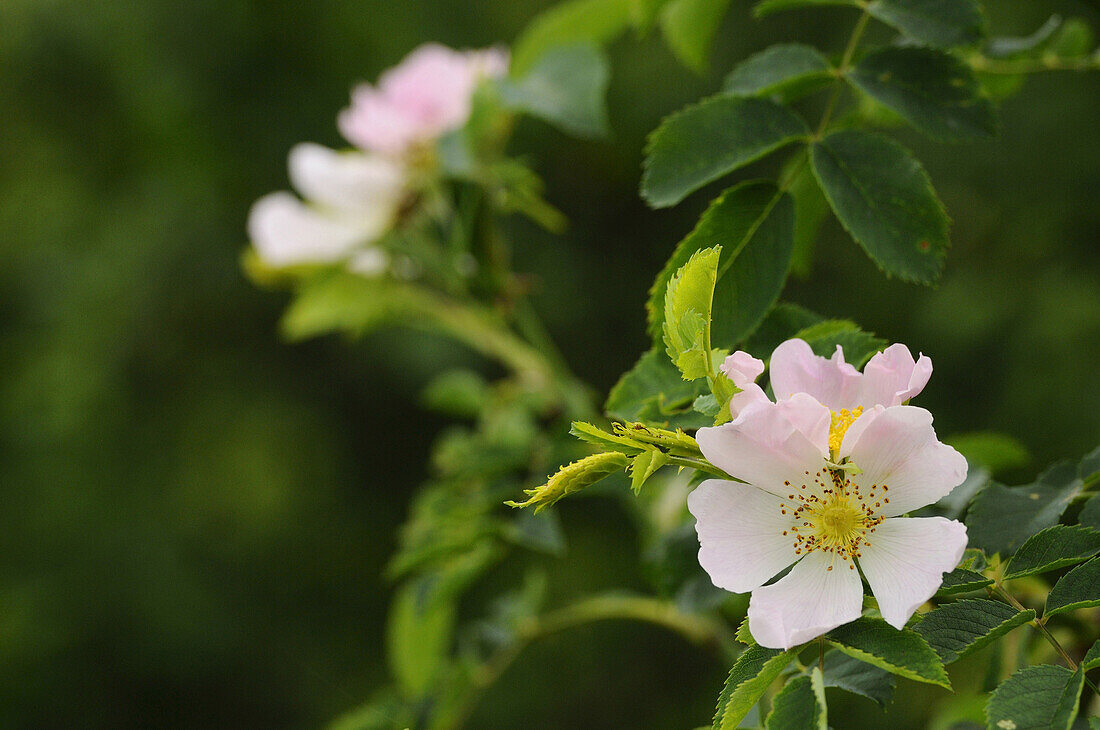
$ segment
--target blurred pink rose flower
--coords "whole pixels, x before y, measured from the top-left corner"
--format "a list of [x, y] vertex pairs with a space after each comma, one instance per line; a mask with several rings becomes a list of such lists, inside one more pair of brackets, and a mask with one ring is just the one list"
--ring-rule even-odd
[[420, 46], [403, 59], [400, 64], [381, 74], [377, 86], [363, 84], [353, 89], [350, 106], [338, 116], [338, 129], [349, 142], [363, 149], [393, 155], [401, 155], [411, 147], [433, 141], [445, 132], [461, 127], [469, 118], [473, 93], [481, 80], [506, 75], [509, 61], [508, 52], [496, 48], [479, 51], [457, 51], [432, 43]]

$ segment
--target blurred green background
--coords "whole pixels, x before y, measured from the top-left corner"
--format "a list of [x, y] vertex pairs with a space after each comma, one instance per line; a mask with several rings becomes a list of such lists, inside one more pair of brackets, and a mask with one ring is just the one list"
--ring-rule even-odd
[[[379, 576], [441, 420], [416, 408], [418, 389], [439, 368], [476, 359], [440, 340], [389, 331], [352, 345], [335, 338], [294, 346], [278, 342], [275, 325], [286, 297], [253, 288], [238, 269], [249, 203], [285, 185], [285, 152], [301, 139], [340, 145], [333, 121], [355, 80], [370, 79], [424, 40], [475, 47], [510, 41], [548, 0], [122, 1], [6, 0], [0, 8], [0, 469], [0, 727], [315, 727], [361, 702], [386, 679], [381, 637], [389, 585]], [[1100, 395], [1095, 376], [1100, 345], [1100, 74], [1039, 74], [1003, 106], [1001, 137], [992, 142], [950, 148], [899, 132], [925, 163], [953, 219], [953, 246], [943, 282], [932, 290], [885, 280], [833, 221], [825, 226], [811, 279], [792, 283], [784, 296], [830, 316], [845, 317], [932, 356], [937, 372], [920, 402], [935, 413], [940, 434], [990, 428], [1021, 438], [1041, 464], [1082, 455], [1100, 442]], [[735, 0], [717, 42], [710, 74], [701, 78], [679, 67], [657, 39], [622, 38], [612, 48], [612, 141], [579, 143], [535, 122], [523, 122], [512, 149], [532, 156], [573, 227], [561, 238], [516, 223], [517, 267], [541, 277], [537, 303], [577, 372], [604, 392], [646, 347], [642, 303], [653, 276], [710, 197], [702, 192], [672, 211], [648, 212], [636, 195], [642, 139], [664, 114], [714, 89], [736, 60], [777, 40], [798, 39], [837, 49], [854, 21], [850, 11], [800, 12], [753, 22], [745, 0]], [[707, 720], [725, 670], [717, 660], [652, 627], [604, 624], [541, 641], [491, 691], [471, 727], [685, 727]], [[640, 586], [635, 535], [611, 502], [587, 500], [561, 507], [574, 556], [604, 556], [595, 563], [545, 561], [555, 580], [585, 587]], [[1083, 2], [987, 0], [994, 34], [1028, 34], [1054, 12], [1085, 17], [1100, 28], [1100, 13]]]

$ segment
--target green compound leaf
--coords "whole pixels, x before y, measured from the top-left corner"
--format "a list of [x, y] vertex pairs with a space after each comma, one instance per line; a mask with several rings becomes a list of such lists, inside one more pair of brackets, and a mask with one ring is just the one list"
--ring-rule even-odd
[[622, 376], [618, 382], [611, 390], [604, 408], [609, 416], [623, 421], [642, 422], [648, 425], [670, 428], [692, 429], [712, 425], [714, 419], [694, 410], [692, 406], [698, 397], [705, 394], [707, 389], [707, 381], [684, 381], [680, 373], [669, 359], [663, 347], [656, 347], [641, 357], [634, 367]]
[[629, 438], [607, 432], [591, 424], [583, 422], [572, 422], [570, 430], [570, 434], [581, 440], [596, 446], [605, 451], [617, 451], [628, 456], [634, 456], [640, 454], [647, 448], [645, 444]]
[[1079, 526], [1056, 525], [1039, 532], [1027, 540], [1016, 552], [1007, 566], [1004, 578], [1008, 579], [1050, 571], [1084, 561], [1100, 552], [1100, 530]]
[[930, 283], [939, 276], [948, 244], [948, 218], [922, 166], [901, 146], [878, 135], [857, 131], [839, 131], [813, 145], [811, 157], [814, 172], [833, 210], [846, 229], [884, 271], [910, 281]]
[[720, 243], [722, 247], [713, 299], [711, 339], [717, 346], [732, 347], [756, 329], [776, 300], [785, 282], [793, 245], [793, 204], [789, 196], [780, 193], [773, 183], [765, 181], [751, 181], [734, 186], [714, 201], [700, 219], [693, 231], [681, 241], [651, 288], [647, 308], [649, 333], [656, 339], [663, 329], [665, 294], [673, 274], [700, 249]]
[[1080, 664], [1084, 671], [1090, 671], [1090, 670], [1100, 666], [1100, 640], [1099, 640], [1093, 644]]
[[809, 133], [804, 121], [787, 108], [771, 100], [720, 95], [708, 99], [668, 116], [649, 137], [640, 193], [653, 208], [673, 206], [693, 191], [793, 141], [805, 138]]
[[981, 94], [980, 86], [970, 67], [953, 55], [936, 49], [917, 47], [886, 47], [874, 51], [863, 57], [846, 77], [860, 89], [897, 113], [917, 129], [936, 139], [944, 141], [961, 141], [992, 137], [996, 131], [996, 119], [992, 103]]
[[713, 725], [714, 730], [735, 730], [741, 721], [757, 702], [771, 683], [795, 659], [795, 652], [791, 650], [783, 651], [776, 649], [769, 649], [754, 645], [745, 650], [738, 658], [731, 669], [719, 698]]
[[629, 460], [622, 453], [611, 452], [591, 455], [563, 467], [555, 474], [548, 478], [548, 483], [534, 489], [524, 490], [530, 497], [522, 503], [510, 501], [504, 503], [517, 509], [534, 505], [537, 512], [572, 493], [583, 490], [602, 479], [626, 468]]
[[774, 698], [772, 710], [767, 717], [765, 725], [766, 730], [827, 730], [827, 707], [825, 701], [821, 670], [814, 666], [810, 676], [801, 676], [791, 679]]
[[632, 20], [634, 0], [575, 0], [555, 5], [535, 18], [515, 42], [511, 56], [511, 69], [513, 74], [523, 74], [533, 67], [535, 61], [552, 48], [584, 42], [602, 44], [612, 39], [628, 27]]
[[862, 617], [853, 622], [837, 628], [825, 635], [825, 640], [843, 653], [897, 675], [921, 682], [935, 684], [950, 689], [950, 683], [945, 669], [938, 655], [922, 636], [909, 629], [897, 630], [881, 619]]
[[705, 71], [711, 46], [731, 0], [672, 0], [663, 7], [659, 22], [667, 45], [674, 55], [687, 67], [698, 72]]
[[722, 91], [737, 96], [767, 96], [778, 94], [787, 100], [793, 99], [826, 83], [834, 78], [834, 70], [830, 63], [816, 48], [803, 44], [792, 43], [774, 45], [751, 56], [734, 68], [724, 81]]
[[874, 0], [867, 5], [867, 12], [881, 21], [893, 26], [912, 38], [926, 44], [945, 48], [972, 44], [982, 38], [984, 22], [977, 0]]
[[886, 341], [860, 329], [856, 324], [848, 320], [825, 320], [797, 332], [794, 336], [807, 342], [816, 355], [830, 358], [838, 345], [842, 347], [846, 362], [860, 369], [874, 354], [880, 351], [887, 345]]
[[983, 599], [965, 599], [944, 605], [926, 614], [914, 627], [914, 631], [923, 636], [945, 664], [949, 664], [988, 645], [1014, 628], [1034, 619], [1036, 615], [1034, 610], [1019, 611], [1005, 603]]
[[965, 520], [970, 546], [983, 550], [988, 556], [1000, 552], [1003, 558], [1009, 556], [1032, 535], [1057, 523], [1064, 510], [1081, 490], [1082, 482], [1077, 476], [1077, 471], [1071, 463], [1063, 462], [1047, 468], [1033, 484], [1015, 487], [992, 484], [978, 494], [967, 513]]
[[500, 88], [501, 98], [507, 106], [540, 118], [559, 127], [564, 131], [580, 137], [602, 137], [609, 131], [604, 99], [611, 72], [604, 54], [593, 45], [584, 44], [550, 49], [539, 57], [520, 79], [501, 81]]
[[831, 651], [825, 655], [824, 686], [837, 688], [866, 697], [884, 708], [892, 699], [896, 685], [896, 679], [890, 672], [862, 661], [838, 651]]
[[993, 580], [973, 571], [962, 568], [958, 568], [944, 575], [942, 585], [935, 595], [938, 597], [975, 591], [992, 584]]
[[985, 711], [988, 730], [1069, 730], [1077, 716], [1079, 700], [1083, 685], [1083, 672], [1079, 669], [1075, 672], [1061, 666], [1049, 665], [1036, 665], [1019, 670], [997, 688], [988, 701]]
[[1044, 615], [1044, 620], [1049, 616], [1078, 609], [1100, 605], [1100, 558], [1095, 558], [1075, 568], [1062, 577], [1053, 587], [1047, 597]]
[[677, 366], [686, 381], [704, 378], [709, 374], [711, 304], [718, 272], [721, 246], [696, 250], [684, 265], [670, 278], [665, 292], [664, 309], [663, 338], [668, 356]]
[[831, 6], [860, 7], [860, 0], [763, 0], [754, 6], [753, 11], [755, 17], [760, 18], [781, 11], [806, 7], [823, 6]]

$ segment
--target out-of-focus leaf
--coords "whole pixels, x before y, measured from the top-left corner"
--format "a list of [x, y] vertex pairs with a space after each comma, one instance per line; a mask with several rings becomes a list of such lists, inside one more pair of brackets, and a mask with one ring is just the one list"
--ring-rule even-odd
[[788, 192], [794, 201], [795, 215], [794, 240], [791, 264], [791, 272], [794, 276], [803, 278], [808, 277], [812, 269], [815, 249], [819, 230], [829, 212], [829, 205], [803, 153], [794, 158], [793, 163], [800, 165], [795, 173], [787, 164], [781, 174], [781, 179], [793, 173], [794, 177], [788, 185]]
[[758, 326], [779, 295], [786, 277], [793, 243], [793, 205], [789, 196], [780, 193], [772, 182], [753, 181], [740, 184], [728, 190], [711, 204], [692, 232], [681, 241], [651, 288], [647, 308], [649, 331], [655, 339], [662, 331], [664, 320], [664, 298], [672, 275], [700, 249], [722, 242], [712, 306], [711, 339], [715, 346], [732, 346], [741, 341]]
[[607, 134], [608, 126], [605, 96], [610, 74], [606, 58], [595, 46], [584, 44], [550, 49], [539, 57], [522, 77], [500, 83], [501, 100], [510, 107], [543, 119], [567, 132], [583, 137], [599, 137]]
[[912, 630], [924, 637], [945, 664], [949, 664], [986, 646], [1018, 626], [1022, 625], [1035, 618], [1035, 610], [1019, 611], [1006, 603], [984, 599], [964, 599], [943, 605], [924, 615]]
[[660, 26], [668, 47], [684, 65], [698, 72], [705, 71], [711, 46], [731, 0], [671, 0], [664, 5], [660, 15]]
[[833, 79], [833, 68], [826, 58], [816, 49], [804, 44], [791, 43], [774, 45], [751, 56], [734, 68], [724, 81], [722, 91], [739, 96], [766, 96], [778, 94], [788, 101]]
[[1087, 500], [1084, 507], [1079, 515], [1078, 521], [1082, 524], [1100, 530], [1100, 495], [1094, 495]]
[[391, 604], [387, 633], [387, 654], [394, 676], [406, 697], [416, 699], [426, 692], [445, 666], [452, 642], [455, 618], [456, 604], [452, 596], [438, 593], [429, 579], [418, 579], [409, 582], [399, 588]]
[[846, 77], [859, 88], [899, 114], [917, 129], [934, 138], [946, 141], [962, 141], [993, 136], [996, 131], [996, 118], [991, 102], [981, 94], [980, 87], [970, 67], [951, 54], [933, 48], [915, 47], [885, 47], [873, 51], [862, 58]]
[[1078, 609], [1100, 605], [1100, 558], [1095, 558], [1075, 568], [1059, 579], [1047, 596], [1044, 619], [1049, 616]]
[[763, 0], [754, 6], [753, 13], [758, 19], [776, 12], [792, 9], [819, 6], [833, 6], [860, 7], [860, 0]]
[[571, 0], [551, 7], [532, 21], [516, 41], [512, 50], [511, 70], [513, 74], [522, 75], [532, 68], [536, 60], [552, 48], [584, 42], [603, 44], [621, 33], [631, 23], [634, 0]]
[[1082, 526], [1055, 525], [1039, 532], [1028, 539], [1016, 552], [1008, 563], [1004, 578], [1009, 579], [1050, 571], [1085, 561], [1100, 551], [1100, 530]]
[[833, 210], [846, 229], [884, 271], [910, 281], [929, 283], [939, 277], [948, 244], [948, 219], [923, 167], [900, 145], [881, 136], [859, 131], [839, 131], [812, 145], [811, 159], [814, 171]]
[[469, 370], [452, 370], [443, 373], [432, 380], [422, 393], [421, 400], [425, 406], [441, 413], [461, 417], [472, 418], [478, 415], [490, 396], [488, 384], [480, 374]]
[[807, 136], [809, 132], [804, 121], [787, 108], [771, 100], [718, 95], [688, 107], [665, 118], [648, 139], [641, 194], [651, 206], [658, 208], [674, 205], [696, 189], [770, 153], [780, 147]]
[[1028, 466], [1032, 458], [1026, 447], [1017, 439], [1009, 435], [992, 432], [973, 432], [953, 435], [944, 439], [944, 442], [952, 446], [964, 456], [970, 464], [983, 467], [994, 475]]
[[1081, 670], [1074, 672], [1064, 667], [1052, 665], [1039, 665], [1022, 668], [1004, 682], [993, 692], [986, 707], [987, 727], [991, 730], [1003, 730], [1008, 727], [1017, 730], [1070, 730], [1077, 715], [1079, 700], [1083, 685], [1083, 674]]
[[909, 629], [896, 630], [882, 619], [863, 617], [853, 622], [837, 628], [825, 635], [826, 642], [848, 655], [900, 676], [920, 682], [935, 684], [950, 689], [950, 683], [943, 665], [937, 654], [920, 635]]
[[968, 529], [969, 544], [989, 555], [999, 553], [1004, 557], [1009, 556], [1032, 535], [1055, 524], [1072, 500], [1080, 491], [1082, 484], [1072, 463], [1065, 462], [1053, 466], [1042, 473], [1033, 484], [1015, 487], [1008, 487], [994, 483], [979, 493], [967, 513], [965, 521]]
[[771, 309], [754, 333], [745, 342], [742, 349], [766, 361], [770, 358], [771, 352], [781, 343], [813, 325], [824, 320], [821, 316], [798, 305], [786, 302], [779, 302]]
[[704, 394], [707, 386], [705, 380], [685, 382], [662, 348], [654, 348], [645, 354], [631, 370], [627, 372], [611, 390], [604, 408], [609, 416], [625, 421], [640, 422], [661, 427], [690, 429], [712, 425], [712, 419], [693, 410], [692, 405], [697, 397]]
[[524, 510], [518, 513], [505, 529], [504, 534], [511, 542], [526, 548], [556, 556], [564, 555], [566, 551], [566, 542], [560, 519], [554, 511], [539, 512]]
[[912, 38], [923, 43], [944, 48], [971, 44], [980, 40], [984, 32], [984, 20], [977, 0], [872, 0], [867, 7], [867, 12], [882, 21], [893, 26]]
[[731, 669], [719, 698], [713, 725], [714, 730], [734, 730], [749, 711], [757, 702], [771, 683], [795, 657], [795, 652], [769, 649], [754, 645], [745, 650], [738, 658]]

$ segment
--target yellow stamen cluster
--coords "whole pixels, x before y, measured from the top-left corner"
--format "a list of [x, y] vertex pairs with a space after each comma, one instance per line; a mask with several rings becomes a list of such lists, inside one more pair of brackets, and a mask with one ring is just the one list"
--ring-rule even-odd
[[828, 442], [829, 449], [834, 459], [837, 457], [845, 435], [850, 425], [864, 412], [861, 405], [852, 410], [842, 409], [838, 412], [832, 412], [831, 419]]
[[868, 538], [885, 519], [878, 511], [889, 502], [887, 485], [872, 484], [867, 493], [861, 492], [860, 486], [851, 480], [843, 470], [826, 468], [813, 474], [806, 470], [804, 483], [795, 488], [789, 480], [783, 484], [792, 490], [780, 507], [782, 515], [791, 515], [794, 524], [782, 535], [793, 536], [796, 555], [804, 555], [820, 550], [840, 557], [847, 562], [850, 570], [855, 570], [854, 559], [861, 556], [861, 548], [868, 544]]

